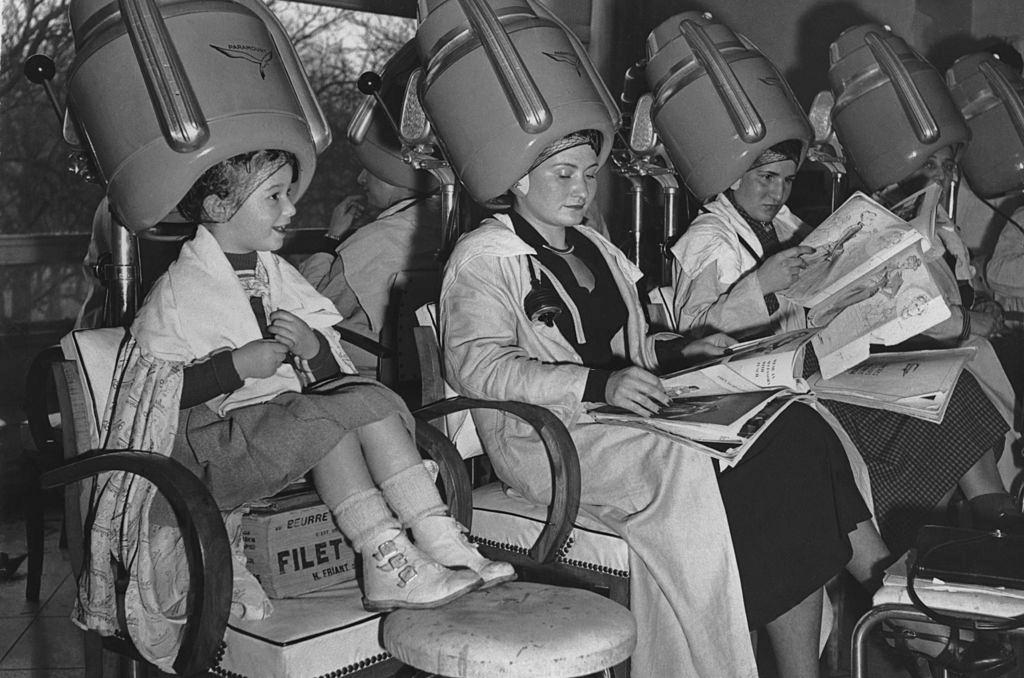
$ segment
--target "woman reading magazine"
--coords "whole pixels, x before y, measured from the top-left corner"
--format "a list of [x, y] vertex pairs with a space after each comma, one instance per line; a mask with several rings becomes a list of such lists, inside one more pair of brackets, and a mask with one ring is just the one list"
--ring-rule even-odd
[[[631, 606], [640, 626], [638, 646], [632, 659], [635, 676], [756, 676], [748, 629], [766, 627], [783, 676], [817, 676], [822, 586], [850, 560], [852, 538], [860, 553], [869, 552], [873, 533], [868, 512], [853, 483], [846, 457], [832, 429], [808, 406], [792, 405], [763, 433], [738, 466], [722, 472], [692, 444], [626, 426], [595, 423], [587, 411], [602, 404], [616, 405], [644, 417], [654, 414], [669, 401], [655, 370], [675, 360], [694, 361], [723, 352], [724, 336], [693, 341], [670, 334], [650, 336], [635, 284], [641, 273], [615, 246], [581, 221], [594, 196], [600, 151], [611, 139], [596, 131], [580, 130], [541, 150], [531, 169], [507, 191], [511, 210], [493, 215], [459, 241], [446, 267], [439, 304], [448, 380], [457, 391], [473, 398], [522, 400], [548, 407], [565, 421], [581, 456], [581, 502], [630, 546]], [[549, 465], [538, 437], [522, 423], [499, 412], [479, 410], [472, 413], [498, 477], [537, 503], [547, 503], [550, 493]], [[537, 289], [547, 290], [552, 316], [533, 304]]]
[[[761, 336], [807, 326], [805, 310], [779, 294], [802, 276], [811, 249], [793, 245], [809, 230], [785, 206], [804, 147], [796, 140], [778, 144], [762, 154], [729, 190], [710, 201], [671, 250], [679, 265], [675, 288], [675, 308], [679, 331], [722, 332]], [[959, 484], [968, 499], [977, 522], [988, 525], [1020, 516], [1001, 482], [996, 467], [996, 451], [1001, 449], [1008, 426], [971, 374], [963, 372], [950, 396], [950, 404], [941, 425], [883, 410], [825, 401], [864, 459], [870, 475], [874, 511], [884, 539], [893, 553], [902, 553], [911, 545], [914, 535], [940, 501]]]

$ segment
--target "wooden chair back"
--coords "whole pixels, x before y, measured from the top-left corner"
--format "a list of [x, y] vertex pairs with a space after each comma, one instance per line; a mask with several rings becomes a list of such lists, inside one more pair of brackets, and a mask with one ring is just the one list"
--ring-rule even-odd
[[414, 327], [418, 324], [415, 315], [416, 309], [436, 299], [440, 292], [441, 273], [435, 269], [401, 271], [394, 274], [389, 284], [389, 302], [380, 335], [382, 344], [390, 350], [388, 355], [379, 360], [378, 379], [401, 395], [413, 407], [428, 401], [419, 400], [421, 391], [419, 381], [422, 370], [419, 363], [420, 358], [414, 339]]
[[674, 310], [674, 289], [672, 285], [653, 288], [648, 294], [648, 318], [652, 328], [661, 331], [676, 331], [676, 320]]

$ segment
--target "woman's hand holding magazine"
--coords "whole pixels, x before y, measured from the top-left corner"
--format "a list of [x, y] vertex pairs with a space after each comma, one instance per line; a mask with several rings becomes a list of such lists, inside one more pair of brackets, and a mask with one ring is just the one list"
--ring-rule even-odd
[[[630, 408], [608, 400], [610, 405], [591, 410], [590, 414], [598, 421], [634, 426], [686, 441], [689, 445], [729, 464], [736, 464], [758, 435], [792, 400], [795, 393], [806, 391], [806, 385], [801, 378], [803, 347], [817, 330], [810, 329], [740, 344], [725, 335], [714, 335], [705, 339], [718, 354], [702, 363], [658, 379], [657, 393], [646, 393], [648, 400], [642, 408], [634, 399]], [[632, 369], [649, 374], [637, 367], [614, 373], [612, 379], [621, 374], [624, 384]], [[636, 385], [637, 390], [654, 388], [641, 378]], [[614, 386], [610, 379], [608, 391]]]

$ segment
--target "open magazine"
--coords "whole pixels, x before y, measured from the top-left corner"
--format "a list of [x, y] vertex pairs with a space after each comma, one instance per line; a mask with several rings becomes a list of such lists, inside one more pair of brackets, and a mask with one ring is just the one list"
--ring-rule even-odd
[[794, 400], [794, 394], [785, 390], [762, 391], [693, 397], [675, 397], [657, 414], [650, 417], [642, 417], [621, 408], [606, 405], [588, 412], [596, 421], [635, 427], [657, 433], [680, 441], [729, 465], [736, 464], [761, 432]]
[[893, 345], [909, 339], [948, 318], [950, 312], [938, 287], [928, 271], [923, 254], [929, 247], [929, 242], [908, 218], [916, 222], [935, 214], [939, 191], [928, 187], [897, 205], [899, 216], [862, 193], [857, 192], [800, 243], [815, 248], [815, 252], [804, 258], [808, 266], [794, 283], [779, 294], [807, 308], [809, 323], [823, 328], [812, 340], [825, 379], [835, 376], [869, 358], [871, 344]]
[[858, 365], [834, 377], [824, 379], [820, 373], [808, 378], [810, 389], [821, 398], [897, 412], [940, 424], [947, 409], [950, 395], [965, 364], [977, 352], [973, 346], [952, 349], [874, 354]]
[[808, 341], [820, 331], [816, 328], [797, 330], [733, 345], [723, 355], [679, 371], [662, 376], [662, 385], [671, 397], [690, 397], [749, 392], [767, 389], [787, 389], [793, 392], [804, 393], [809, 389], [802, 376], [804, 349]]
[[641, 417], [621, 408], [603, 406], [588, 412], [598, 421], [636, 427], [680, 440], [730, 465], [735, 464], [758, 436], [798, 394], [807, 392], [808, 386], [802, 377], [804, 346], [819, 330], [810, 328], [732, 345], [724, 354], [677, 372], [662, 376], [662, 384], [671, 399], [670, 404], [651, 417]]

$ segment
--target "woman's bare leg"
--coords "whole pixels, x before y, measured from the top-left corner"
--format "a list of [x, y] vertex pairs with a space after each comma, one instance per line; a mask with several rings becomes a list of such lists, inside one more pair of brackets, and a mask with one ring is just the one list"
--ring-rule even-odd
[[981, 457], [960, 479], [958, 483], [965, 496], [969, 499], [986, 494], [1007, 494], [1007, 490], [1003, 485], [997, 467], [995, 451], [990, 451]]
[[846, 568], [855, 579], [867, 588], [873, 589], [877, 587], [877, 583], [884, 567], [888, 564], [891, 554], [870, 518], [858, 524], [856, 529], [849, 534], [853, 554]]
[[802, 601], [782, 615], [766, 625], [767, 631], [776, 659], [779, 675], [789, 678], [819, 678], [819, 659], [818, 648], [821, 624], [823, 589], [817, 589]]

